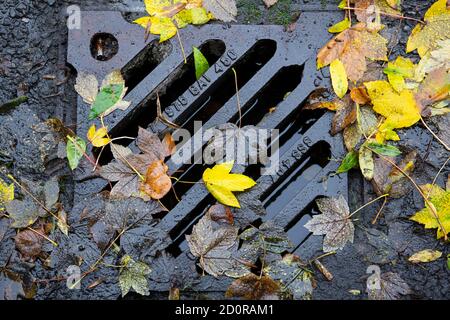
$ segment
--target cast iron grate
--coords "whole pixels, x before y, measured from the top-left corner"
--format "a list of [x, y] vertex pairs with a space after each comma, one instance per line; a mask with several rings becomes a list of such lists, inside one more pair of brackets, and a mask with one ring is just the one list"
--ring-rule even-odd
[[[272, 219], [285, 228], [296, 247], [293, 252], [298, 252], [309, 235], [304, 227], [314, 210], [314, 199], [322, 196], [347, 195], [347, 175], [333, 175], [339, 163], [333, 160], [342, 157], [345, 151], [340, 136], [332, 137], [329, 133], [332, 114], [322, 112], [309, 112], [302, 110], [305, 100], [313, 90], [325, 83], [329, 76], [316, 70], [315, 53], [329, 38], [326, 28], [341, 18], [334, 11], [302, 12], [294, 32], [285, 32], [282, 26], [254, 26], [210, 24], [200, 28], [192, 27], [181, 30], [180, 34], [188, 59], [187, 65], [183, 61], [181, 48], [176, 38], [162, 44], [152, 37], [145, 44], [142, 28], [125, 21], [120, 12], [82, 12], [82, 30], [69, 30], [68, 61], [76, 70], [95, 74], [99, 80], [113, 69], [122, 69], [129, 90], [125, 99], [133, 104], [124, 112], [115, 112], [104, 119], [113, 136], [137, 136], [138, 126], [147, 128], [162, 137], [170, 128], [156, 119], [156, 94], [159, 94], [166, 118], [194, 133], [193, 120], [202, 120], [206, 128], [228, 122], [238, 122], [233, 68], [237, 71], [242, 113], [242, 125], [255, 125], [265, 128], [276, 128], [280, 130], [280, 170], [273, 176], [252, 175], [259, 182], [249, 193], [262, 201], [267, 211], [262, 221]], [[172, 243], [168, 249], [177, 259], [185, 259], [189, 255], [184, 236], [214, 201], [201, 184], [176, 186], [180, 202], [169, 197], [163, 201], [170, 211], [160, 219], [159, 226], [171, 236]], [[79, 202], [107, 187], [106, 181], [100, 178], [82, 179], [87, 173], [77, 171], [74, 201]], [[203, 165], [178, 165], [169, 160], [170, 173], [186, 181], [199, 180], [204, 169]], [[210, 63], [211, 67], [197, 82], [193, 69], [192, 46], [199, 47]], [[77, 108], [77, 134], [85, 136], [89, 125], [88, 118], [89, 107], [78, 97]], [[205, 277], [205, 281], [197, 285], [197, 290], [224, 291], [223, 282]], [[168, 283], [152, 286], [157, 290], [168, 290]], [[102, 43], [108, 43], [111, 50], [97, 50]], [[102, 162], [107, 163], [112, 155], [104, 152]], [[276, 105], [275, 113], [270, 111]]]

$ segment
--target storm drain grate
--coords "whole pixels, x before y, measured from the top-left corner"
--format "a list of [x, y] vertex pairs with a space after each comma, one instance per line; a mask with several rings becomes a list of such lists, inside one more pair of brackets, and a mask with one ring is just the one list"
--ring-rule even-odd
[[[95, 74], [99, 80], [113, 69], [122, 69], [129, 90], [125, 99], [133, 104], [124, 112], [115, 112], [104, 119], [113, 136], [137, 136], [139, 126], [147, 128], [162, 137], [170, 128], [156, 119], [156, 93], [160, 97], [166, 119], [194, 133], [193, 120], [201, 120], [206, 128], [229, 122], [238, 122], [238, 111], [236, 107], [235, 84], [232, 68], [236, 69], [242, 109], [242, 125], [254, 125], [264, 128], [276, 128], [280, 130], [280, 170], [272, 176], [253, 175], [259, 184], [250, 191], [251, 196], [261, 199], [267, 211], [262, 221], [272, 219], [285, 228], [296, 247], [293, 252], [298, 252], [309, 235], [304, 227], [314, 210], [314, 200], [321, 196], [347, 195], [347, 175], [333, 175], [339, 163], [333, 160], [343, 156], [344, 148], [340, 136], [332, 137], [329, 133], [332, 114], [302, 110], [305, 100], [313, 90], [322, 85], [328, 76], [316, 70], [315, 53], [329, 38], [327, 27], [339, 20], [339, 15], [332, 11], [302, 12], [294, 32], [285, 32], [282, 26], [205, 25], [200, 28], [192, 27], [181, 30], [180, 35], [188, 57], [187, 64], [183, 62], [181, 48], [176, 38], [161, 44], [154, 37], [144, 42], [142, 28], [125, 21], [120, 12], [82, 12], [82, 30], [69, 30], [68, 61], [76, 70]], [[184, 185], [176, 188], [181, 200], [163, 199], [170, 211], [160, 220], [159, 226], [169, 234], [173, 242], [168, 250], [179, 259], [185, 259], [189, 251], [184, 236], [214, 201], [203, 185]], [[79, 202], [107, 187], [107, 182], [100, 178], [83, 179], [83, 172], [77, 171], [74, 201]], [[199, 179], [204, 169], [201, 165], [178, 165], [168, 160], [170, 173], [186, 181]], [[195, 75], [191, 51], [193, 46], [200, 48], [212, 67], [197, 81]], [[89, 125], [88, 118], [89, 106], [78, 97], [77, 108], [77, 134], [85, 137]], [[198, 284], [198, 290], [224, 291], [222, 282], [209, 280], [208, 285]], [[108, 163], [112, 156], [106, 152], [102, 156], [102, 163]], [[159, 284], [155, 290], [168, 290], [168, 284]], [[108, 44], [108, 50], [99, 49], [103, 44]]]

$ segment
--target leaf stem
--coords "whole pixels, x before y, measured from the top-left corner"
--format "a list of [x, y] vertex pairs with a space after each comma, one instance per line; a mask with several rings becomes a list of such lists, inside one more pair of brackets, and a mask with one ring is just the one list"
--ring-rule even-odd
[[[423, 21], [418, 19], [406, 16], [394, 14], [392, 14], [380, 11], [380, 15], [388, 16], [393, 18], [409, 20], [417, 22], [425, 25], [427, 23]], [[342, 8], [345, 10], [362, 11], [366, 11], [366, 9], [354, 8], [349, 6]]]
[[352, 217], [352, 216], [364, 208], [368, 206], [382, 198], [384, 198], [388, 196], [388, 194], [383, 194], [385, 195], [382, 195], [370, 201], [359, 208], [352, 213], [346, 218], [348, 219]]
[[423, 118], [424, 117], [420, 117], [420, 119], [422, 123], [426, 128], [433, 136], [436, 140], [437, 140], [444, 146], [447, 151], [450, 151], [450, 147], [441, 139], [436, 135], [426, 123]]
[[237, 73], [235, 69], [236, 68], [232, 68], [232, 70], [234, 74], [235, 86], [236, 92], [237, 104], [239, 115], [239, 126], [237, 127], [241, 128], [242, 122], [242, 116], [241, 107], [239, 90], [238, 83]]
[[45, 235], [30, 227], [27, 227], [27, 229], [37, 234], [45, 239], [51, 243], [52, 243], [53, 246], [58, 247], [58, 243], [55, 242]]

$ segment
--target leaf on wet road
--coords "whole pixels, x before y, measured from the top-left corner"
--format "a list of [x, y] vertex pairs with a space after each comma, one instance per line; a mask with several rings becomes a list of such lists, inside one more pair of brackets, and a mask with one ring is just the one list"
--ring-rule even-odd
[[226, 292], [225, 297], [230, 298], [239, 298], [247, 300], [278, 300], [281, 288], [278, 283], [268, 276], [258, 276], [252, 273], [233, 281]]
[[347, 202], [343, 196], [340, 196], [336, 198], [324, 198], [316, 200], [318, 207], [322, 214], [316, 215], [309, 221], [304, 226], [315, 235], [325, 235], [323, 243], [323, 250], [326, 252], [331, 252], [339, 249], [343, 249], [347, 242], [353, 242], [354, 234], [354, 225], [349, 216], [350, 214]]
[[407, 260], [413, 263], [423, 263], [432, 262], [442, 257], [442, 252], [435, 250], [427, 249], [415, 253]]
[[95, 124], [93, 124], [88, 131], [87, 136], [88, 140], [91, 142], [94, 147], [102, 147], [110, 143], [111, 139], [106, 136], [108, 132], [106, 127], [102, 127], [97, 130]]
[[380, 287], [377, 289], [367, 289], [368, 293], [369, 300], [398, 300], [403, 296], [408, 295], [412, 293], [412, 291], [407, 283], [396, 273], [390, 272], [380, 274]]
[[151, 273], [151, 270], [149, 266], [143, 262], [139, 261], [135, 261], [129, 256], [127, 255], [121, 258], [121, 264], [122, 266], [119, 277], [119, 282], [121, 289], [123, 298], [132, 288], [136, 293], [146, 296], [149, 295], [149, 286], [147, 278], [147, 275]]

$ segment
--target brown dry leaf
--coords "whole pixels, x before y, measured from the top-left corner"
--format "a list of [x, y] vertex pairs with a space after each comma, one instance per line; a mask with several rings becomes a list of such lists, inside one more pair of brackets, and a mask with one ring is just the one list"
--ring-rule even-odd
[[371, 101], [369, 96], [364, 86], [359, 86], [361, 87], [356, 87], [352, 89], [351, 88], [350, 95], [352, 100], [360, 105], [364, 105], [370, 102]]
[[[450, 87], [450, 81], [449, 70], [444, 68], [440, 68], [431, 72], [420, 85], [418, 91], [415, 95], [415, 99], [417, 104], [421, 111], [422, 116], [429, 116], [433, 115], [432, 106], [436, 103], [443, 100], [448, 99], [449, 95]], [[447, 110], [448, 113], [450, 110]]]
[[175, 153], [176, 149], [176, 145], [174, 140], [171, 134], [170, 133], [166, 133], [164, 137], [162, 143], [163, 145], [166, 149], [165, 154], [166, 152], [166, 156], [172, 155]]
[[[41, 254], [44, 238], [35, 232], [28, 229], [17, 233], [18, 234], [14, 237], [17, 250], [19, 251], [24, 259], [28, 261], [35, 261], [37, 257]], [[44, 232], [42, 226], [37, 232], [43, 234]]]
[[330, 64], [336, 59], [340, 59], [344, 66], [349, 79], [355, 82], [359, 80], [367, 69], [367, 65], [366, 58], [374, 60], [387, 60], [387, 40], [377, 33], [368, 31], [364, 23], [358, 23], [358, 24], [340, 33], [330, 41], [320, 50], [317, 56], [317, 64], [319, 69]]
[[219, 222], [223, 222], [232, 225], [234, 224], [234, 217], [232, 212], [230, 208], [221, 204], [218, 204], [211, 206], [208, 211], [208, 213], [213, 221]]
[[146, 173], [145, 180], [141, 184], [141, 191], [147, 194], [153, 199], [158, 200], [164, 197], [170, 190], [172, 186], [171, 178], [167, 174], [168, 168], [162, 159], [149, 164], [151, 165], [148, 168]]
[[355, 122], [357, 118], [357, 110], [355, 105], [347, 94], [340, 102], [341, 107], [337, 109], [332, 122], [331, 130], [331, 134], [334, 135], [340, 132]]
[[225, 296], [226, 298], [230, 298], [234, 297], [241, 298], [247, 300], [278, 300], [281, 289], [280, 285], [275, 281], [271, 278], [267, 276], [258, 276], [252, 273], [249, 274], [234, 281], [233, 281], [227, 290]]
[[[376, 157], [374, 161], [374, 176], [372, 180], [372, 184], [377, 195], [389, 194], [390, 197], [395, 198], [399, 198], [403, 196], [411, 190], [411, 186], [409, 180], [396, 168], [382, 158]], [[410, 174], [414, 169], [417, 156], [417, 151], [411, 151], [404, 157], [398, 165], [405, 173]]]

